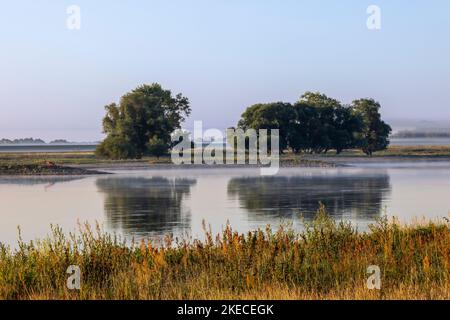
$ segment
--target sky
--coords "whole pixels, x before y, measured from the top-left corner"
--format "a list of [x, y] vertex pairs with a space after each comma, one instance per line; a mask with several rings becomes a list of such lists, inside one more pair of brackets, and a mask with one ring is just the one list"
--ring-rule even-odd
[[[78, 0], [66, 1], [44, 0], [15, 0], [2, 2], [0, 13], [0, 138], [31, 137], [49, 139], [63, 138], [74, 141], [95, 141], [102, 138], [101, 125], [105, 105], [119, 100], [122, 95], [141, 84], [157, 82], [174, 93], [181, 92], [191, 100], [192, 114], [183, 127], [192, 128], [194, 120], [202, 120], [205, 128], [224, 128], [235, 125], [244, 109], [255, 103], [278, 101], [295, 102], [304, 91], [320, 91], [345, 103], [364, 97], [371, 97], [381, 102], [383, 118], [388, 119], [450, 120], [450, 40], [450, 0], [421, 1], [417, 0], [309, 0], [141, 0]], [[80, 7], [80, 30], [70, 30], [67, 26], [67, 8], [70, 4]], [[381, 30], [367, 29], [368, 5], [380, 7]]]

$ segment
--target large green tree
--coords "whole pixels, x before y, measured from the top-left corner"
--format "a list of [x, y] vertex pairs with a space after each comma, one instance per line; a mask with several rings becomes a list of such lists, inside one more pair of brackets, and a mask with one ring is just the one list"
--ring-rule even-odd
[[362, 124], [358, 117], [353, 113], [350, 107], [344, 106], [337, 100], [320, 93], [306, 92], [294, 106], [296, 110], [297, 116], [293, 131], [290, 138], [290, 145], [295, 152], [303, 151], [320, 153], [327, 152], [331, 149], [335, 149], [337, 153], [341, 153], [344, 149], [354, 147], [357, 143], [357, 134], [361, 129]]
[[334, 111], [333, 128], [331, 134], [331, 141], [332, 147], [338, 155], [345, 149], [350, 149], [359, 146], [361, 137], [361, 133], [364, 125], [362, 119], [358, 115], [354, 113], [351, 107], [347, 106], [337, 106]]
[[139, 158], [145, 155], [154, 155], [159, 156], [167, 152], [171, 146], [171, 135], [175, 130], [180, 128], [182, 123], [191, 111], [188, 99], [180, 94], [173, 96], [170, 90], [165, 90], [159, 84], [155, 83], [151, 85], [143, 85], [124, 95], [121, 99], [118, 105], [114, 103], [105, 107], [106, 111], [106, 115], [103, 120], [103, 127], [104, 131], [107, 135], [106, 139], [97, 147], [97, 155], [104, 157], [115, 159]]
[[359, 143], [361, 148], [364, 153], [371, 156], [374, 152], [386, 149], [389, 144], [389, 136], [392, 130], [390, 126], [383, 121], [382, 122], [380, 111], [380, 104], [372, 99], [361, 99], [353, 101], [352, 106], [353, 112], [363, 121], [363, 126], [360, 135]]
[[295, 119], [291, 127], [288, 139], [289, 145], [295, 153], [303, 152], [307, 152], [311, 153], [314, 152], [314, 143], [313, 141], [317, 135], [316, 133], [320, 126], [317, 108], [311, 106], [306, 103], [300, 102], [296, 102], [293, 107], [295, 111]]
[[[296, 105], [298, 120], [295, 126], [301, 130], [304, 126], [308, 128], [309, 142], [309, 151], [318, 153], [325, 152], [332, 148], [333, 144], [332, 140], [334, 127], [334, 109], [340, 106], [340, 102], [325, 95], [320, 93], [307, 92], [302, 95]], [[306, 114], [309, 114], [310, 118], [305, 118]], [[293, 143], [291, 147], [295, 147]]]
[[238, 127], [245, 130], [250, 129], [260, 130], [261, 129], [279, 129], [280, 141], [280, 152], [288, 147], [288, 139], [290, 132], [291, 125], [295, 118], [295, 113], [292, 104], [280, 102], [275, 103], [261, 104], [256, 104], [247, 108], [241, 117], [241, 119], [238, 124]]
[[291, 148], [294, 152], [325, 153], [333, 149], [339, 154], [345, 149], [360, 148], [369, 155], [388, 146], [391, 129], [387, 124], [382, 121], [379, 111], [380, 105], [372, 99], [363, 99], [355, 101], [350, 106], [341, 104], [338, 100], [329, 97], [324, 94], [316, 92], [305, 92], [295, 104], [279, 102], [275, 103], [258, 104], [248, 107], [243, 114], [238, 124], [241, 129], [280, 129], [280, 150]]

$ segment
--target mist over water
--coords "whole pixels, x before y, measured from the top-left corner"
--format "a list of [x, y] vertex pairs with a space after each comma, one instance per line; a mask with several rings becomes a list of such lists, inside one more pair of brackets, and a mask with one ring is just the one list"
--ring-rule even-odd
[[228, 222], [240, 233], [264, 227], [269, 224], [275, 228], [284, 223], [289, 223], [297, 230], [301, 230], [304, 222], [312, 219], [320, 203], [324, 203], [333, 219], [349, 221], [363, 230], [383, 214], [399, 217], [401, 221], [408, 222], [420, 217], [435, 218], [446, 217], [450, 211], [450, 163], [447, 167], [431, 162], [425, 167], [398, 167], [385, 165], [377, 168], [341, 168], [337, 169], [311, 168], [283, 168], [277, 176], [261, 177], [257, 169], [217, 169], [122, 171], [108, 177], [96, 176], [83, 178], [51, 177], [13, 177], [0, 179], [0, 212], [3, 223], [0, 227], [0, 242], [14, 245], [18, 237], [17, 226], [21, 226], [23, 240], [30, 240], [48, 235], [50, 224], [58, 224], [67, 232], [76, 230], [78, 223], [88, 222], [92, 224], [99, 222], [106, 231], [115, 233], [128, 239], [147, 237], [156, 240], [170, 234], [176, 237], [203, 237], [202, 221], [208, 223], [214, 232], [220, 232]]

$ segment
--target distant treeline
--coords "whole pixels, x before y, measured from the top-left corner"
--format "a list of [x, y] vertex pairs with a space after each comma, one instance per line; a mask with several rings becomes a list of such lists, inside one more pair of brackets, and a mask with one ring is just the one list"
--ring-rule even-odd
[[[39, 139], [29, 138], [25, 138], [21, 139], [12, 139], [14, 140], [6, 139], [0, 139], [0, 144], [6, 145], [9, 144], [45, 144], [47, 143], [43, 140], [38, 138]], [[56, 144], [71, 143], [67, 141], [62, 139], [58, 139], [50, 142], [50, 144]]]
[[401, 131], [393, 135], [392, 134], [392, 138], [450, 138], [450, 130], [448, 131], [414, 131], [404, 130], [406, 131]]

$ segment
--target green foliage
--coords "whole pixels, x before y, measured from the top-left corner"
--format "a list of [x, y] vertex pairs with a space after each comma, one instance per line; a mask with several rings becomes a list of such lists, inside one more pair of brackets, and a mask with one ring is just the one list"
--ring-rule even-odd
[[115, 159], [140, 158], [145, 155], [154, 155], [159, 156], [165, 153], [170, 148], [171, 142], [171, 134], [177, 129], [179, 129], [186, 116], [190, 115], [190, 107], [188, 99], [179, 94], [173, 97], [171, 91], [165, 90], [158, 84], [155, 83], [151, 85], [143, 85], [124, 95], [121, 99], [119, 106], [114, 103], [105, 107], [107, 113], [103, 121], [104, 132], [108, 135], [101, 145], [97, 148], [97, 155], [103, 157]]
[[376, 151], [385, 149], [389, 143], [388, 137], [390, 132], [390, 127], [383, 123], [378, 112], [378, 118], [369, 112], [363, 112], [360, 103], [349, 106], [342, 105], [339, 101], [320, 93], [306, 92], [294, 105], [280, 102], [264, 104], [257, 104], [250, 107], [243, 113], [238, 125], [241, 129], [280, 129], [280, 150], [290, 148], [296, 153], [302, 152], [313, 153], [326, 153], [333, 148], [339, 155], [344, 149], [361, 148], [368, 154]]
[[164, 140], [159, 138], [155, 135], [156, 136], [151, 137], [146, 146], [149, 154], [153, 155], [159, 158], [161, 156], [167, 153], [169, 148], [169, 146]]
[[280, 150], [285, 150], [288, 146], [288, 139], [292, 120], [295, 118], [295, 113], [290, 103], [276, 102], [278, 103], [260, 104], [256, 104], [248, 108], [242, 115], [242, 117], [238, 124], [238, 127], [244, 129], [253, 129], [257, 130], [264, 129], [279, 129], [280, 137]]
[[370, 155], [374, 152], [386, 149], [389, 144], [389, 136], [392, 130], [390, 126], [381, 120], [381, 116], [379, 112], [380, 104], [372, 99], [362, 99], [353, 101], [352, 106], [354, 113], [360, 117], [364, 125], [360, 134], [361, 136], [360, 142], [361, 148], [366, 155]]
[[138, 154], [134, 144], [129, 141], [126, 137], [118, 135], [110, 135], [97, 147], [96, 152], [97, 156], [115, 160], [124, 159], [137, 158]]

